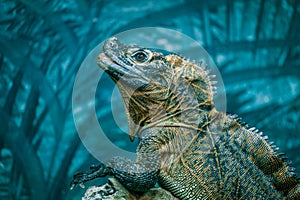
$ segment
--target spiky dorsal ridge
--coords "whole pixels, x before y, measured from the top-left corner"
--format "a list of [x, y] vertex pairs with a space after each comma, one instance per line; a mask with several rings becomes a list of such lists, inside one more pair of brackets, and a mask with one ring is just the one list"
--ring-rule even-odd
[[228, 114], [227, 112], [227, 116], [233, 120], [237, 122], [244, 128], [253, 133], [258, 135], [263, 139], [268, 142], [268, 143], [274, 152], [276, 152], [278, 156], [283, 155], [283, 153], [278, 153], [279, 148], [275, 145], [274, 146], [274, 142], [270, 141], [268, 141], [268, 136], [263, 134], [264, 133], [255, 127], [250, 127], [249, 129], [249, 125], [245, 122], [243, 121], [241, 117], [240, 117], [236, 114]]
[[[194, 60], [192, 61], [176, 54], [170, 54], [166, 56], [166, 60], [170, 63], [172, 68], [178, 69], [178, 67], [181, 71], [183, 77], [195, 82], [200, 80], [207, 85], [205, 89], [206, 89], [208, 93], [212, 98], [216, 93], [217, 89], [216, 85], [217, 83], [218, 82], [213, 80], [216, 76], [212, 74], [211, 75], [211, 71], [206, 63], [202, 60], [201, 59], [198, 63]], [[203, 88], [203, 85], [200, 86]]]
[[[244, 125], [244, 124], [239, 116], [235, 114], [234, 115], [226, 114], [230, 119], [238, 123], [244, 131], [237, 138], [241, 143], [243, 150], [252, 156], [254, 162], [258, 168], [271, 178], [273, 184], [276, 189], [282, 192], [286, 195], [291, 199], [297, 199], [300, 195], [300, 185], [299, 178], [297, 178], [294, 167], [290, 167], [291, 162], [286, 156], [286, 154], [279, 152], [279, 148], [272, 142], [268, 142], [268, 136], [264, 136], [263, 133], [254, 127], [249, 128], [248, 124]], [[252, 136], [251, 140], [246, 137], [250, 137]]]

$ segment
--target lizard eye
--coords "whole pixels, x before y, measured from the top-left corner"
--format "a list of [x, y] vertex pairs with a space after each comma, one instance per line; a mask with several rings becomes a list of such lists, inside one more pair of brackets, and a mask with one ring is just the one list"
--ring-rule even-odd
[[141, 63], [147, 61], [149, 56], [148, 55], [145, 51], [140, 50], [136, 52], [131, 55], [131, 57], [134, 61], [141, 62]]

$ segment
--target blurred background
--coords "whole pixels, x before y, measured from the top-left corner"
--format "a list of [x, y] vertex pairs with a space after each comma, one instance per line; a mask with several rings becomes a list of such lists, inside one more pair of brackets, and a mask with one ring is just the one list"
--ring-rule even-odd
[[[179, 0], [143, 1], [133, 0], [129, 1], [55, 0], [14, 0], [0, 0], [0, 199], [79, 199], [84, 190], [77, 187], [70, 192], [69, 187], [73, 172], [87, 170], [90, 165], [97, 162], [82, 145], [75, 128], [72, 113], [72, 90], [76, 74], [83, 60], [94, 47], [104, 40], [113, 35], [132, 28], [153, 26], [168, 28], [182, 32], [200, 43], [213, 58], [223, 78], [227, 97], [227, 112], [238, 114], [245, 121], [261, 130], [293, 161], [291, 165], [295, 167], [298, 175], [300, 174], [300, 18], [300, 0], [254, 0], [250, 1], [234, 0], [215, 0], [205, 1]], [[136, 145], [130, 145], [128, 137], [114, 122], [111, 109], [111, 96], [114, 85], [107, 76], [102, 78], [106, 84], [98, 88], [97, 102], [96, 107], [98, 119], [106, 131], [110, 133], [110, 139], [119, 146], [133, 151]], [[101, 184], [104, 180], [99, 179], [89, 184]]]

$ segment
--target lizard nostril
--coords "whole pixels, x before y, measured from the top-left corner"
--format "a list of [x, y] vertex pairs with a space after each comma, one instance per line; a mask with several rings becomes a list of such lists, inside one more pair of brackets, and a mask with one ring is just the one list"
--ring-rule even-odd
[[118, 46], [118, 41], [116, 37], [113, 37], [111, 38], [106, 41], [105, 42], [103, 46], [103, 50], [106, 51], [104, 50], [114, 49], [118, 49], [119, 45]]

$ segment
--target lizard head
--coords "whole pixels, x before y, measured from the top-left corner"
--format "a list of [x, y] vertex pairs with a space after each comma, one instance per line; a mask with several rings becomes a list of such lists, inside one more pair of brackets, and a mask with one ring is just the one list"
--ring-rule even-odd
[[[99, 54], [98, 59], [98, 64], [112, 79], [118, 85], [124, 102], [129, 125], [129, 134], [131, 139], [138, 135], [139, 129], [156, 121], [172, 120], [170, 116], [175, 117], [181, 114], [182, 120], [188, 116], [182, 115], [182, 111], [188, 110], [192, 107], [201, 107], [203, 109], [210, 109], [213, 105], [212, 99], [213, 95], [212, 89], [209, 78], [205, 70], [200, 66], [194, 63], [190, 62], [175, 54], [166, 54], [162, 51], [154, 50], [134, 45], [126, 45], [120, 42], [114, 36], [105, 42], [103, 46], [103, 53]], [[199, 122], [195, 122], [196, 127]]]
[[165, 59], [163, 54], [158, 52], [154, 52], [148, 49], [134, 45], [126, 45], [118, 41], [118, 38], [112, 37], [105, 42], [103, 46], [103, 53], [98, 56], [98, 63], [101, 68], [105, 70], [108, 75], [116, 82], [120, 81], [120, 78], [125, 81], [127, 86], [133, 87], [137, 88], [147, 84], [157, 77], [158, 71], [162, 71], [166, 68], [166, 64]]

